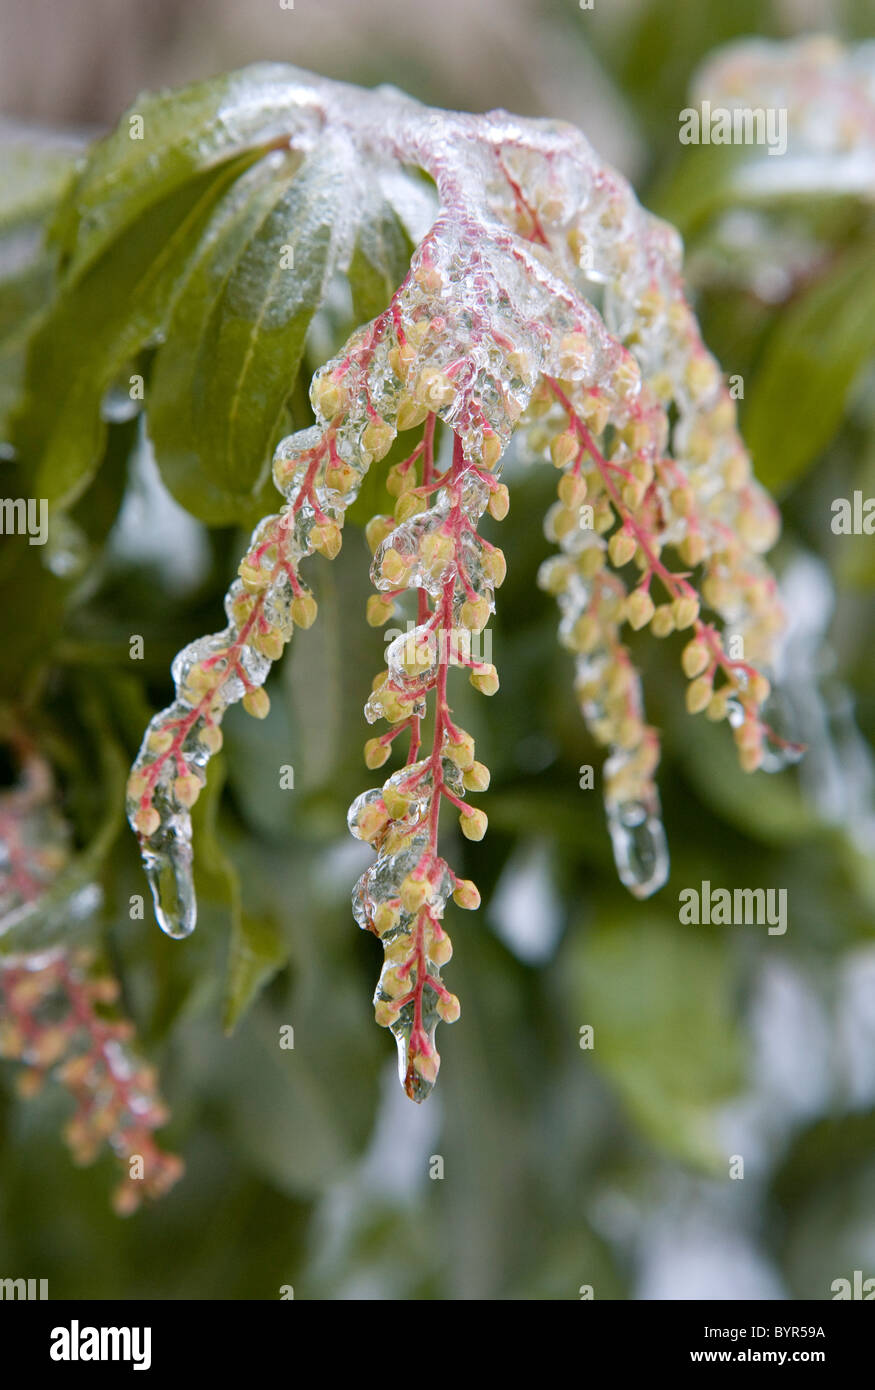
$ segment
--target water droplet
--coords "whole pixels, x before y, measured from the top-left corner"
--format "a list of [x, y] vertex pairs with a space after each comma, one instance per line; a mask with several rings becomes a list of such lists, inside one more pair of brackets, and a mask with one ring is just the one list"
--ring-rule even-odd
[[670, 865], [666, 834], [657, 810], [641, 801], [631, 801], [607, 808], [607, 819], [618, 874], [622, 883], [636, 898], [643, 899], [650, 896], [663, 886], [668, 877]]
[[805, 745], [797, 740], [797, 716], [789, 698], [782, 690], [773, 690], [761, 709], [761, 719], [767, 727], [762, 761], [760, 765], [762, 772], [777, 773], [799, 762], [805, 753]]
[[144, 866], [153, 897], [156, 916], [161, 929], [168, 935], [178, 940], [189, 936], [195, 928], [197, 917], [197, 907], [192, 872], [192, 851], [190, 842], [175, 840], [167, 851], [145, 851]]

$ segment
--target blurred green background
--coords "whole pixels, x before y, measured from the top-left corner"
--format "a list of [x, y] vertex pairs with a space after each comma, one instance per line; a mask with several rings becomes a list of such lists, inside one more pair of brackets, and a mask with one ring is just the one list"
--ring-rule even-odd
[[[567, 0], [444, 0], [441, 6], [302, 0], [286, 11], [273, 0], [82, 0], [74, 6], [0, 0], [0, 149], [37, 127], [64, 166], [68, 141], [111, 126], [140, 89], [174, 85], [266, 57], [368, 85], [387, 80], [436, 105], [564, 117], [631, 178], [642, 201], [680, 225], [706, 341], [746, 389], [741, 411], [759, 475], [777, 491], [786, 525], [775, 556], [793, 623], [784, 666], [787, 722], [810, 749], [801, 767], [772, 777], [741, 775], [727, 730], [685, 716], [678, 642], [638, 644], [651, 720], [666, 734], [660, 782], [672, 857], [671, 881], [650, 903], [636, 904], [617, 883], [598, 792], [579, 789], [579, 766], [600, 761], [575, 709], [570, 658], [557, 648], [555, 606], [534, 584], [550, 546], [532, 519], [550, 504], [555, 477], [510, 464], [511, 515], [491, 531], [510, 561], [492, 636], [503, 688], [489, 709], [457, 680], [454, 705], [492, 771], [488, 838], [474, 846], [447, 832], [450, 860], [484, 892], [479, 914], [452, 912], [449, 984], [463, 1002], [459, 1025], [441, 1030], [442, 1073], [434, 1097], [418, 1109], [399, 1090], [393, 1043], [371, 1014], [380, 950], [351, 920], [349, 888], [371, 855], [344, 833], [347, 804], [375, 779], [362, 767], [363, 703], [382, 656], [382, 634], [365, 626], [367, 547], [352, 525], [337, 562], [309, 567], [321, 621], [296, 639], [270, 683], [272, 714], [261, 724], [232, 710], [208, 805], [198, 805], [201, 925], [185, 944], [128, 917], [129, 895], [147, 891], [103, 744], [131, 758], [150, 713], [170, 700], [169, 660], [187, 640], [222, 626], [221, 599], [244, 543], [243, 532], [204, 529], [169, 499], [130, 419], [110, 424], [105, 465], [72, 513], [67, 580], [45, 573], [34, 551], [0, 554], [2, 697], [54, 740], [69, 812], [83, 845], [108, 814], [119, 832], [99, 871], [107, 905], [99, 933], [173, 1113], [163, 1140], [186, 1158], [187, 1175], [166, 1199], [123, 1221], [109, 1211], [112, 1159], [78, 1171], [60, 1141], [64, 1094], [17, 1099], [12, 1065], [0, 1068], [0, 1275], [49, 1278], [51, 1297], [274, 1298], [290, 1283], [297, 1297], [403, 1299], [574, 1298], [585, 1284], [600, 1298], [829, 1298], [834, 1278], [875, 1275], [875, 662], [875, 538], [832, 535], [830, 501], [874, 490], [872, 210], [852, 199], [820, 196], [742, 206], [733, 190], [733, 151], [681, 148], [676, 136], [692, 73], [715, 46], [745, 34], [779, 37], [823, 30], [852, 41], [873, 32], [868, 4], [599, 0], [590, 12]], [[221, 1030], [229, 945], [228, 875], [234, 872], [278, 970], [230, 1039]], [[708, 878], [716, 886], [787, 887], [790, 929], [681, 927], [677, 893]], [[11, 361], [42, 289], [35, 273], [25, 299], [0, 258], [0, 360]], [[25, 688], [20, 677], [67, 603], [50, 670]], [[141, 675], [127, 658], [130, 633], [146, 638]], [[295, 790], [278, 789], [277, 764], [294, 765]], [[295, 1027], [294, 1051], [277, 1046], [284, 1024]], [[744, 1157], [744, 1181], [729, 1179], [731, 1156]], [[444, 1179], [429, 1178], [430, 1156], [443, 1156]], [[583, 1024], [594, 1027], [595, 1048], [580, 1048]]]

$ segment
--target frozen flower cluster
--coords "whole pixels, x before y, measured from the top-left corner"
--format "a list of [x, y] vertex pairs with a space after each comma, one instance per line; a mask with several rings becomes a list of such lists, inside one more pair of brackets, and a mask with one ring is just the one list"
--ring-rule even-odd
[[[65, 1126], [65, 1137], [76, 1163], [90, 1164], [107, 1145], [121, 1162], [126, 1172], [114, 1191], [114, 1206], [120, 1214], [132, 1213], [144, 1198], [161, 1196], [182, 1176], [182, 1162], [156, 1145], [153, 1132], [167, 1122], [167, 1111], [158, 1094], [156, 1073], [132, 1050], [133, 1025], [117, 1012], [118, 982], [97, 964], [94, 953], [86, 948], [54, 947], [41, 952], [0, 957], [0, 1057], [21, 1064], [18, 1080], [21, 1095], [34, 1095], [49, 1078], [66, 1088], [73, 1100], [73, 1112]], [[31, 752], [24, 757], [20, 784], [0, 796], [0, 923], [8, 922], [17, 910], [38, 901], [70, 857], [69, 830], [58, 810], [49, 766]]]
[[729, 722], [746, 771], [781, 760], [764, 715], [773, 647], [783, 624], [774, 579], [762, 557], [779, 533], [776, 507], [754, 479], [718, 364], [705, 348], [682, 286], [680, 238], [640, 207], [627, 183], [597, 158], [582, 135], [569, 127], [493, 114], [479, 117], [430, 112], [396, 93], [364, 93], [314, 80], [309, 105], [372, 160], [425, 170], [437, 189], [437, 208], [390, 303], [317, 372], [309, 393], [316, 423], [279, 444], [273, 475], [285, 505], [257, 527], [226, 600], [227, 628], [181, 651], [173, 666], [177, 701], [152, 721], [130, 779], [128, 812], [142, 846], [161, 924], [181, 936], [194, 926], [190, 809], [203, 784], [207, 759], [221, 745], [221, 714], [236, 700], [258, 718], [269, 709], [263, 681], [296, 627], [313, 623], [317, 606], [299, 568], [315, 551], [330, 559], [340, 550], [345, 512], [368, 470], [384, 459], [399, 435], [408, 435], [401, 460], [385, 470], [386, 505], [366, 527], [372, 559], [368, 620], [376, 626], [408, 608], [415, 630], [391, 643], [364, 710], [367, 722], [388, 726], [365, 744], [365, 763], [377, 770], [406, 736], [404, 764], [355, 801], [349, 829], [377, 852], [354, 892], [355, 919], [383, 942], [384, 963], [375, 998], [376, 1017], [397, 1037], [403, 1085], [415, 1101], [427, 1096], [437, 1076], [436, 1023], [457, 1018], [460, 1004], [440, 978], [452, 950], [442, 921], [449, 898], [469, 909], [480, 902], [475, 884], [457, 877], [439, 851], [440, 810], [448, 806], [468, 840], [483, 838], [487, 816], [467, 799], [489, 786], [471, 734], [454, 723], [449, 701], [451, 667], [487, 697], [498, 690], [498, 672], [475, 654], [505, 572], [505, 556], [478, 533], [485, 512], [500, 520], [510, 504], [500, 476], [503, 454], [516, 430], [529, 457], [557, 469], [557, 498], [545, 521], [557, 551], [539, 578], [560, 604], [560, 639], [573, 655], [582, 717], [606, 753], [604, 796], [620, 876], [642, 897], [664, 883], [668, 864], [655, 781], [660, 739], [649, 723], [626, 634], [647, 628], [658, 640], [680, 631], [689, 712]]

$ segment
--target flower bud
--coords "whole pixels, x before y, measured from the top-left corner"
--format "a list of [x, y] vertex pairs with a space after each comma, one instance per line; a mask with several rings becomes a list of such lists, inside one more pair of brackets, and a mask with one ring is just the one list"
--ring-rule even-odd
[[294, 599], [292, 603], [290, 612], [294, 624], [304, 630], [311, 627], [316, 618], [318, 610], [316, 599], [309, 595], [304, 594]]
[[608, 551], [611, 562], [616, 568], [620, 568], [629, 562], [633, 557], [636, 551], [637, 545], [635, 538], [627, 530], [621, 529], [613, 534], [608, 543]]
[[371, 595], [368, 599], [366, 607], [366, 618], [369, 625], [373, 627], [383, 626], [392, 616], [394, 611], [394, 600], [381, 595]]
[[624, 614], [627, 620], [634, 630], [639, 630], [649, 623], [654, 614], [655, 608], [652, 598], [642, 588], [633, 591], [626, 600], [624, 606]]
[[705, 676], [700, 676], [687, 687], [686, 696], [686, 706], [689, 713], [694, 714], [701, 712], [709, 705], [713, 691], [711, 680]]
[[263, 687], [250, 691], [245, 695], [242, 702], [244, 710], [252, 716], [259, 719], [263, 719], [268, 715], [270, 708], [270, 699]]
[[493, 695], [499, 688], [499, 680], [496, 668], [491, 664], [480, 664], [472, 669], [469, 678], [470, 684], [481, 693], [487, 696]]
[[444, 1022], [451, 1023], [457, 1021], [460, 1015], [460, 1001], [456, 995], [449, 993], [440, 997], [436, 1006], [436, 1011]]
[[500, 484], [491, 494], [488, 506], [489, 513], [496, 520], [501, 521], [507, 516], [509, 508], [509, 492], [506, 485]]
[[564, 468], [578, 456], [581, 446], [576, 433], [570, 429], [561, 433], [554, 438], [550, 447], [551, 456], [554, 464], [557, 468]]
[[699, 616], [699, 603], [696, 598], [684, 596], [674, 600], [672, 608], [676, 626], [678, 630], [683, 630], [692, 626]]
[[468, 840], [479, 841], [483, 839], [488, 825], [488, 819], [484, 812], [478, 809], [466, 808], [460, 815], [460, 826], [463, 834]]
[[488, 787], [490, 782], [490, 774], [488, 766], [476, 760], [463, 774], [463, 784], [467, 790], [477, 792], [485, 791]]
[[371, 553], [375, 553], [379, 546], [395, 527], [394, 518], [383, 515], [378, 515], [371, 518], [365, 526], [365, 537]]
[[473, 881], [468, 879], [459, 879], [453, 892], [453, 900], [460, 908], [468, 910], [475, 910], [480, 907], [481, 897], [479, 891]]
[[692, 679], [700, 675], [709, 665], [711, 658], [707, 645], [694, 637], [684, 648], [681, 659], [683, 671], [688, 678]]
[[388, 760], [391, 752], [391, 745], [380, 738], [372, 738], [367, 741], [364, 747], [364, 755], [366, 766], [372, 770], [379, 768]]
[[458, 767], [464, 771], [473, 767], [475, 746], [473, 737], [464, 730], [457, 730], [458, 738], [449, 740], [445, 743], [443, 753]]

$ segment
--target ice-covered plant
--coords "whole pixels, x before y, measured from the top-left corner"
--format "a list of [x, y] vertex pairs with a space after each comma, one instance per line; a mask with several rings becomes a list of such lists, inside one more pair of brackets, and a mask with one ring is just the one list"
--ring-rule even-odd
[[[20, 1063], [19, 1092], [33, 1096], [49, 1078], [67, 1089], [74, 1107], [63, 1132], [76, 1163], [90, 1164], [107, 1145], [126, 1169], [112, 1196], [119, 1214], [134, 1212], [144, 1197], [159, 1197], [176, 1182], [183, 1172], [182, 1160], [158, 1146], [153, 1135], [169, 1118], [157, 1091], [156, 1072], [133, 1051], [134, 1026], [118, 1012], [119, 984], [88, 947], [53, 946], [41, 951], [0, 958], [0, 1057]], [[0, 794], [0, 930], [7, 930], [18, 917], [40, 902], [70, 858], [70, 830], [61, 813], [49, 766], [33, 749], [25, 749], [19, 784]]]
[[[182, 938], [195, 926], [190, 815], [233, 702], [260, 718], [269, 710], [264, 680], [294, 632], [317, 618], [304, 562], [339, 553], [346, 514], [370, 469], [378, 473], [384, 494], [365, 530], [373, 556], [367, 618], [375, 626], [403, 613], [411, 629], [391, 644], [364, 711], [377, 730], [364, 747], [372, 771], [400, 754], [397, 768], [352, 804], [349, 829], [377, 853], [354, 890], [354, 916], [385, 948], [375, 1014], [396, 1036], [406, 1093], [420, 1101], [437, 1078], [436, 1024], [460, 1013], [440, 974], [452, 953], [443, 918], [448, 902], [477, 907], [476, 885], [458, 877], [441, 851], [442, 808], [472, 841], [485, 835], [487, 814], [468, 799], [486, 791], [490, 775], [451, 712], [451, 675], [458, 669], [487, 697], [498, 691], [498, 675], [480, 643], [505, 573], [505, 555], [479, 533], [485, 513], [500, 521], [510, 504], [500, 471], [513, 436], [518, 458], [555, 467], [558, 493], [545, 524], [557, 551], [539, 577], [561, 608], [560, 639], [572, 654], [582, 717], [605, 752], [604, 800], [620, 878], [640, 898], [664, 883], [669, 863], [655, 782], [660, 738], [648, 723], [627, 632], [647, 628], [659, 639], [679, 631], [688, 710], [730, 723], [744, 769], [777, 765], [786, 751], [763, 719], [773, 649], [782, 622], [774, 578], [762, 557], [778, 533], [777, 509], [755, 480], [735, 422], [735, 408], [682, 290], [680, 237], [641, 208], [625, 180], [599, 160], [578, 130], [549, 122], [431, 111], [393, 90], [366, 92], [269, 65], [172, 97], [142, 100], [81, 168], [55, 226], [63, 273], [74, 286], [98, 274], [114, 237], [143, 271], [145, 287], [92, 388], [100, 392], [143, 344], [157, 350], [144, 405], [159, 464], [172, 490], [206, 521], [228, 521], [251, 510], [289, 406], [295, 429], [275, 447], [272, 476], [284, 503], [257, 526], [226, 599], [227, 627], [182, 649], [172, 666], [177, 698], [151, 721], [128, 783], [128, 817], [139, 838], [161, 927]], [[360, 326], [314, 375], [307, 404], [292, 393], [309, 324], [322, 300], [321, 340], [345, 278]], [[41, 446], [59, 502], [82, 490], [93, 461], [63, 454], [62, 421]], [[152, 246], [136, 246], [134, 217], [153, 207]], [[155, 224], [164, 216], [164, 244], [155, 246]]]

